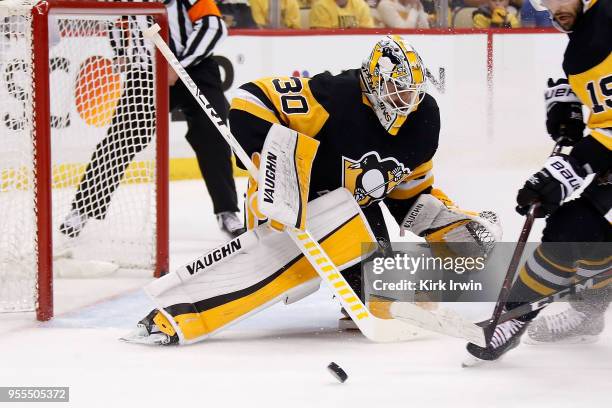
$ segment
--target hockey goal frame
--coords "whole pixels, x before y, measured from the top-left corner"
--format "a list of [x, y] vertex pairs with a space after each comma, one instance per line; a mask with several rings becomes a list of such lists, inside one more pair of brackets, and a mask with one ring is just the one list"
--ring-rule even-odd
[[[85, 15], [108, 14], [109, 10], [121, 15], [149, 15], [161, 26], [161, 35], [168, 38], [168, 22], [165, 5], [159, 3], [137, 2], [112, 2], [89, 0], [45, 0], [32, 7], [33, 55], [34, 94], [36, 103], [34, 114], [35, 135], [36, 187], [37, 262], [38, 262], [36, 318], [40, 321], [50, 320], [54, 314], [53, 290], [53, 254], [51, 185], [52, 179], [51, 160], [50, 85], [48, 16], [55, 14]], [[157, 215], [154, 277], [160, 277], [167, 273], [169, 264], [168, 199], [168, 114], [169, 110], [167, 70], [166, 60], [157, 50], [154, 57], [158, 68], [155, 76], [156, 113], [156, 197]]]

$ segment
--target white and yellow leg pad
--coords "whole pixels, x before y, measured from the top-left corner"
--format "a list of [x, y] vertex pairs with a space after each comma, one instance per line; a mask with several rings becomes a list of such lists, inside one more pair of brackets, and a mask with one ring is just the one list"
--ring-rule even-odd
[[[181, 344], [193, 343], [206, 338], [235, 323], [280, 301], [292, 303], [319, 289], [320, 277], [286, 233], [275, 233], [267, 225], [262, 225], [214, 249], [203, 256], [146, 286], [145, 290], [176, 331]], [[341, 188], [308, 203], [308, 220], [309, 230], [320, 243], [333, 262], [342, 270], [359, 262], [361, 258], [362, 244], [375, 242], [374, 236], [362, 212], [348, 190]]]

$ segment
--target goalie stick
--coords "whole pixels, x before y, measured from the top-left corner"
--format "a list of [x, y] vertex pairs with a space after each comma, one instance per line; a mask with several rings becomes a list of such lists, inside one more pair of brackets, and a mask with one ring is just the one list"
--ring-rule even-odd
[[[327, 255], [321, 246], [306, 229], [302, 231], [286, 226], [285, 231], [295, 243], [315, 270], [326, 283], [365, 337], [376, 342], [384, 342], [408, 340], [415, 337], [418, 332], [416, 328], [398, 320], [392, 319], [381, 319], [371, 314]], [[159, 34], [160, 27], [156, 24], [144, 31], [144, 37], [152, 41], [184, 84], [230, 146], [236, 155], [245, 166], [253, 178], [257, 179], [258, 172], [257, 168], [232, 134], [230, 130], [195, 84]]]

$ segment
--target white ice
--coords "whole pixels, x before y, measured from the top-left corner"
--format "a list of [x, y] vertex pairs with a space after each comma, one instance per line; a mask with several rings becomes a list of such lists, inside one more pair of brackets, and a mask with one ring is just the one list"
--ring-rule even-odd
[[[608, 327], [598, 343], [581, 346], [520, 346], [495, 366], [461, 369], [465, 341], [424, 332], [416, 341], [392, 344], [373, 344], [357, 333], [337, 332], [339, 306], [325, 287], [315, 294], [293, 305], [277, 305], [231, 328], [213, 339], [187, 347], [151, 347], [121, 343], [117, 339], [150, 310], [151, 304], [139, 289], [151, 278], [121, 275], [102, 279], [58, 279], [55, 284], [56, 317], [49, 323], [36, 323], [32, 313], [0, 315], [0, 386], [70, 386], [70, 406], [81, 407], [137, 406], [148, 407], [410, 407], [605, 407], [612, 403], [610, 384], [612, 373], [612, 319], [608, 313]], [[513, 212], [515, 191], [546, 156], [546, 150], [530, 151], [523, 164], [504, 155], [509, 152], [492, 152], [489, 157], [458, 155], [456, 150], [442, 150], [435, 169], [437, 184], [466, 209], [496, 209], [503, 221], [506, 241], [515, 240], [523, 220]], [[217, 229], [210, 200], [201, 181], [171, 183], [171, 269], [179, 266], [226, 239]], [[347, 371], [350, 379], [341, 385], [324, 369], [333, 360]], [[539, 220], [531, 236], [535, 242], [539, 236], [543, 222]], [[238, 179], [239, 192], [244, 190], [244, 179]], [[398, 227], [392, 224], [391, 230], [396, 236]]]

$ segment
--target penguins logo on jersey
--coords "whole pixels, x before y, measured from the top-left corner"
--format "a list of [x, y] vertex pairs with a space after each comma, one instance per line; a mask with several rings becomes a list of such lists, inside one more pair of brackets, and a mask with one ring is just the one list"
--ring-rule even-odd
[[343, 164], [342, 185], [354, 194], [353, 195], [360, 206], [365, 207], [369, 205], [373, 202], [382, 200], [390, 191], [398, 185], [406, 174], [410, 173], [409, 169], [392, 157], [381, 159], [379, 155], [376, 151], [372, 151], [365, 154], [358, 160], [354, 160], [343, 156]]

